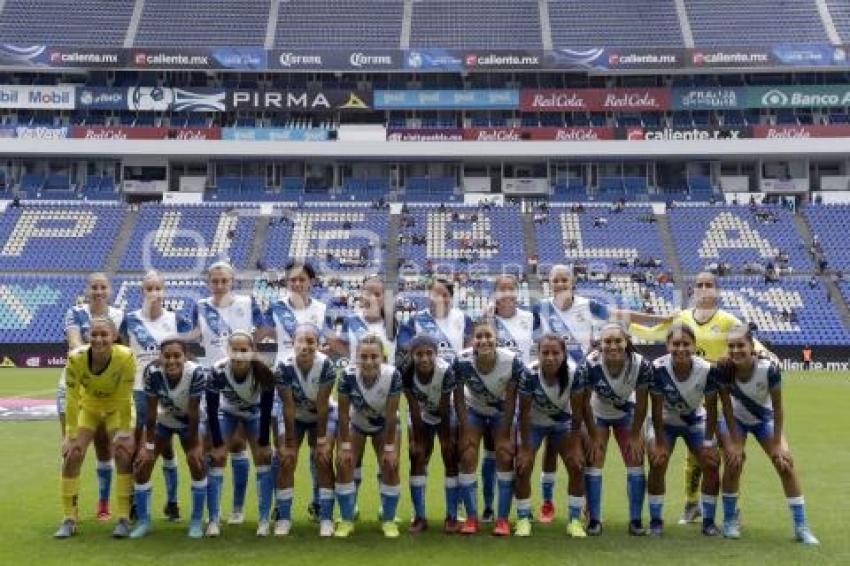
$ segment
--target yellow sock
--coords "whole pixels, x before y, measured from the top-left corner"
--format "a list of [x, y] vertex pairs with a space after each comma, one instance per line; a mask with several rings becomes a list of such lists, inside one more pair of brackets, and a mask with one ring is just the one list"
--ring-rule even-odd
[[65, 518], [69, 518], [76, 521], [78, 518], [78, 502], [79, 482], [80, 484], [79, 476], [70, 478], [62, 476], [61, 486], [63, 510]]
[[133, 493], [133, 478], [132, 474], [126, 474], [118, 473], [116, 476], [116, 485], [117, 505], [116, 503], [117, 517], [120, 519], [129, 519], [130, 499]]
[[700, 489], [701, 469], [697, 459], [688, 451], [685, 467], [685, 481], [686, 503], [691, 504], [698, 504], [700, 500]]

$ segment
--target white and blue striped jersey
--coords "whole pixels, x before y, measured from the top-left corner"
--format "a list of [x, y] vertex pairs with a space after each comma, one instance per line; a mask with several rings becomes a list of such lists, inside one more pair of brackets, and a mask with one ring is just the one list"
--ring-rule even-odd
[[580, 362], [590, 350], [594, 336], [609, 317], [609, 311], [607, 306], [595, 300], [575, 295], [570, 307], [565, 310], [558, 309], [551, 298], [541, 301], [537, 308], [540, 326], [540, 334], [552, 333], [562, 337], [567, 344], [570, 355], [575, 362]]
[[[144, 391], [148, 397], [156, 397], [158, 401], [158, 408], [157, 423], [173, 429], [184, 429], [188, 424], [188, 410], [191, 399], [203, 397], [206, 386], [206, 372], [203, 367], [188, 360], [184, 365], [182, 376], [176, 385], [171, 384], [159, 362], [152, 363], [145, 368], [143, 381]], [[199, 407], [199, 422], [203, 421], [202, 403]]]
[[653, 380], [650, 386], [650, 393], [663, 397], [663, 424], [678, 427], [689, 427], [703, 421], [706, 413], [703, 403], [705, 396], [717, 393], [717, 382], [716, 369], [712, 367], [710, 363], [701, 358], [694, 356], [692, 360], [692, 367], [689, 377], [684, 381], [679, 381], [675, 376], [671, 362], [671, 356], [668, 354], [655, 360], [653, 364]]
[[[312, 367], [305, 375], [298, 366], [293, 356], [276, 365], [275, 374], [277, 385], [291, 390], [296, 408], [295, 419], [304, 423], [315, 423], [317, 419], [317, 403], [319, 391], [324, 386], [333, 386], [336, 380], [336, 373], [334, 365], [330, 358], [321, 352], [316, 352]], [[334, 399], [329, 399], [329, 405], [335, 405]]]
[[216, 362], [211, 369], [207, 381], [207, 392], [220, 395], [220, 410], [224, 412], [240, 418], [250, 419], [260, 417], [262, 389], [255, 385], [254, 378], [250, 372], [243, 382], [238, 382], [233, 375], [230, 360], [226, 358]]
[[252, 297], [240, 295], [231, 295], [232, 301], [230, 305], [225, 307], [215, 307], [212, 297], [205, 298], [198, 301], [193, 308], [191, 320], [192, 328], [200, 328], [201, 344], [205, 350], [204, 363], [205, 367], [211, 367], [218, 361], [227, 356], [227, 343], [230, 336], [236, 330], [251, 332], [257, 327], [263, 326], [264, 320], [262, 313], [257, 303]]
[[429, 383], [423, 384], [415, 370], [409, 383], [405, 385], [405, 390], [418, 402], [423, 423], [435, 426], [441, 424], [440, 404], [444, 394], [451, 395], [457, 384], [453, 368], [445, 361], [436, 357], [433, 375]]
[[326, 304], [313, 298], [309, 298], [309, 303], [305, 308], [297, 309], [293, 307], [288, 298], [274, 300], [269, 306], [265, 314], [266, 325], [274, 327], [276, 334], [277, 350], [275, 364], [283, 361], [293, 355], [295, 331], [298, 325], [307, 323], [315, 326], [323, 334], [327, 328], [326, 314], [327, 308]]
[[531, 363], [532, 355], [532, 348], [534, 344], [534, 333], [539, 330], [539, 318], [537, 314], [517, 308], [515, 315], [510, 318], [504, 318], [497, 315], [494, 317], [497, 331], [497, 346], [511, 350], [520, 355], [523, 362], [527, 366]]
[[781, 387], [781, 372], [779, 367], [771, 360], [759, 358], [754, 365], [752, 374], [749, 380], [745, 381], [736, 380], [729, 384], [721, 382], [720, 387], [730, 393], [735, 418], [746, 425], [756, 425], [773, 420], [773, 409], [771, 392]]
[[160, 351], [160, 344], [163, 339], [191, 330], [191, 323], [187, 320], [173, 312], [164, 310], [158, 319], [152, 320], [145, 315], [141, 308], [125, 316], [120, 331], [120, 333], [135, 355], [137, 360], [137, 369], [134, 389], [139, 390], [143, 389], [143, 374], [146, 366], [159, 358]]
[[472, 334], [472, 319], [462, 311], [456, 308], [451, 308], [447, 316], [441, 319], [435, 319], [427, 308], [416, 313], [403, 325], [399, 329], [397, 340], [398, 348], [406, 348], [411, 340], [419, 333], [427, 334], [436, 340], [438, 345], [438, 356], [449, 363], [453, 363], [464, 347], [465, 342]]
[[361, 312], [355, 312], [345, 317], [339, 333], [340, 338], [348, 344], [349, 348], [349, 356], [348, 360], [350, 364], [356, 363], [356, 348], [361, 338], [368, 334], [375, 334], [380, 337], [383, 343], [383, 352], [387, 360], [392, 363], [395, 359], [395, 340], [388, 336], [385, 322], [382, 320], [375, 322], [368, 322]]
[[[66, 312], [64, 319], [64, 330], [67, 336], [67, 331], [71, 328], [76, 328], [79, 332], [83, 343], [88, 344], [90, 341], [90, 332], [92, 315], [88, 304], [84, 304], [69, 308]], [[112, 320], [115, 325], [116, 329], [120, 329], [122, 325], [124, 317], [124, 311], [118, 307], [108, 306], [108, 317]], [[60, 374], [58, 387], [63, 390], [66, 384], [65, 372], [64, 367]]]
[[464, 394], [466, 405], [483, 416], [499, 416], [504, 410], [504, 404], [505, 394], [509, 385], [519, 386], [524, 374], [525, 368], [519, 356], [510, 350], [502, 348], [496, 348], [496, 363], [493, 369], [487, 374], [480, 373], [476, 366], [473, 351], [470, 347], [463, 351], [454, 364], [454, 370], [457, 381], [464, 385]]
[[577, 366], [571, 359], [567, 358], [568, 370], [568, 380], [562, 391], [560, 383], [548, 384], [544, 378], [537, 362], [533, 363], [524, 374], [519, 386], [520, 395], [531, 398], [531, 424], [538, 427], [548, 427], [563, 424], [570, 421], [572, 412], [570, 403], [572, 395], [582, 390], [582, 384], [577, 373]]
[[587, 357], [580, 370], [582, 380], [585, 388], [591, 391], [590, 404], [594, 417], [615, 422], [634, 415], [636, 397], [635, 390], [642, 388], [648, 388], [653, 380], [653, 367], [650, 361], [635, 352], [627, 359], [621, 372], [617, 375], [611, 375], [604, 363], [600, 351], [593, 351]]
[[401, 377], [398, 371], [392, 365], [382, 364], [376, 382], [370, 387], [365, 386], [361, 377], [359, 369], [355, 366], [349, 366], [339, 379], [338, 394], [347, 396], [350, 403], [349, 415], [352, 424], [362, 431], [368, 433], [379, 432], [384, 426], [386, 422], [386, 406], [389, 398], [399, 396], [402, 390]]

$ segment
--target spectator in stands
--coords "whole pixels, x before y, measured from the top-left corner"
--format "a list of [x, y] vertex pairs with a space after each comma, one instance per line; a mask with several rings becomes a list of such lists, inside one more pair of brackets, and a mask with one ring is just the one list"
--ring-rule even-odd
[[593, 221], [593, 226], [596, 227], [601, 227], [606, 226], [608, 222], [607, 218], [606, 218], [599, 216], [594, 216]]
[[809, 288], [811, 289], [815, 289], [818, 285], [818, 280], [816, 276], [814, 275], [813, 274], [809, 281]]

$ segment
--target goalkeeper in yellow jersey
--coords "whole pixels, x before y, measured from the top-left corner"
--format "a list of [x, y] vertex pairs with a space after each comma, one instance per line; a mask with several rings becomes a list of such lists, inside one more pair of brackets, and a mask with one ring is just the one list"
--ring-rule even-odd
[[61, 487], [64, 519], [54, 536], [58, 538], [68, 538], [76, 532], [78, 517], [79, 474], [88, 447], [98, 427], [104, 426], [112, 443], [117, 469], [117, 511], [118, 521], [113, 531], [113, 537], [125, 539], [130, 533], [129, 504], [133, 489], [132, 467], [134, 450], [132, 396], [136, 367], [136, 361], [130, 348], [116, 344], [117, 330], [112, 319], [98, 317], [91, 320], [90, 344], [70, 353], [66, 367], [67, 397], [65, 439], [63, 445], [63, 461]]
[[[694, 285], [694, 308], [679, 311], [676, 315], [662, 319], [661, 323], [651, 328], [632, 323], [629, 328], [632, 335], [643, 340], [663, 342], [670, 327], [675, 324], [684, 324], [693, 329], [696, 337], [696, 355], [714, 364], [727, 355], [727, 333], [742, 323], [734, 314], [719, 308], [719, 288], [717, 278], [713, 273], [703, 272], [697, 275]], [[685, 468], [686, 504], [680, 523], [697, 523], [701, 516], [699, 498], [701, 471], [697, 460], [689, 453]], [[756, 350], [765, 351], [764, 347], [756, 341]]]

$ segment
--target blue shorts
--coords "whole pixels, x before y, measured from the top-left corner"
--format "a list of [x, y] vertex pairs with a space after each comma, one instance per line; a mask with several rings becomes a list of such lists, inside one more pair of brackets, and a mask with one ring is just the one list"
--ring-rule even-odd
[[532, 425], [530, 433], [530, 438], [531, 448], [536, 452], [547, 437], [553, 447], [557, 447], [565, 436], [566, 437], [572, 430], [571, 420], [566, 422], [548, 426], [538, 426]]
[[668, 425], [663, 426], [667, 442], [671, 453], [672, 453], [675, 447], [676, 440], [681, 436], [688, 446], [689, 450], [698, 454], [702, 448], [705, 435], [705, 422], [703, 420], [691, 426], [684, 427]]
[[[168, 443], [171, 443], [172, 437], [175, 433], [180, 438], [181, 442], [186, 442], [188, 439], [189, 427], [177, 428], [173, 428], [157, 422], [156, 429], [156, 437], [164, 440]], [[206, 428], [203, 422], [199, 422], [199, 438], [203, 438], [206, 433]]]
[[145, 425], [147, 412], [148, 395], [142, 390], [133, 390], [133, 396], [135, 411], [135, 427], [136, 431], [142, 431]]
[[631, 428], [633, 423], [633, 415], [629, 414], [619, 419], [607, 419], [599, 417], [594, 417], [594, 421], [597, 427], [605, 429], [609, 428], [613, 428], [615, 429], [624, 427]]
[[501, 413], [491, 416], [487, 416], [483, 415], [471, 407], [467, 407], [467, 418], [468, 424], [482, 430], [488, 429], [491, 430], [497, 430], [501, 427], [502, 421], [502, 415]]
[[260, 430], [260, 415], [250, 418], [246, 418], [221, 411], [219, 414], [219, 421], [223, 438], [228, 439], [232, 436], [241, 422], [249, 439], [258, 439]]
[[[774, 423], [773, 419], [763, 421], [757, 424], [746, 424], [735, 418], [736, 430], [739, 435], [744, 437], [748, 434], [752, 434], [760, 443], [774, 438]], [[725, 419], [720, 419], [718, 427], [719, 434], [728, 436], [729, 432]]]
[[[310, 438], [315, 438], [317, 423], [313, 422], [306, 422], [295, 419], [295, 433], [298, 445], [302, 444], [305, 434]], [[338, 425], [338, 409], [336, 405], [330, 405], [328, 415], [328, 420], [326, 428], [326, 436], [329, 438], [336, 438]], [[285, 429], [282, 416], [279, 419], [279, 430], [283, 433]]]

